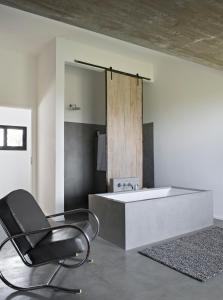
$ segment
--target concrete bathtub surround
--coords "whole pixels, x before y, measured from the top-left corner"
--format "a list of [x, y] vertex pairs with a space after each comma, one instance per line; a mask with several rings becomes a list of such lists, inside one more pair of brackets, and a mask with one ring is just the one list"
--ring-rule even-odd
[[162, 188], [144, 189], [143, 190], [128, 192], [89, 195], [89, 208], [95, 212], [99, 218], [101, 224], [100, 235], [103, 239], [107, 240], [126, 250], [131, 249], [145, 245], [204, 228], [213, 225], [213, 207], [212, 192], [207, 190], [190, 189], [175, 187], [166, 187]]

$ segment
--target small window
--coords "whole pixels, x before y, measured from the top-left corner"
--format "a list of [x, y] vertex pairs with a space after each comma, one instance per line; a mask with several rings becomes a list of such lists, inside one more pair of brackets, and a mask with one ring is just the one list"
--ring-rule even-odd
[[1, 127], [0, 129], [0, 147], [3, 147], [4, 145], [4, 131]]
[[27, 129], [26, 127], [12, 126], [6, 126], [0, 125], [0, 150], [26, 150], [27, 148]]

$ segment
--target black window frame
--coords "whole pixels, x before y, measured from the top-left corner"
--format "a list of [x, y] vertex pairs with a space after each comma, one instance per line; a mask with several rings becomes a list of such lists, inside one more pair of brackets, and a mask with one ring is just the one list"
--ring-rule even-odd
[[[3, 129], [4, 133], [3, 132], [4, 145], [2, 146], [0, 146], [0, 150], [9, 150], [26, 151], [27, 149], [27, 127], [21, 126], [2, 125], [1, 125], [0, 124], [0, 129]], [[23, 142], [22, 146], [8, 146], [7, 143], [7, 130], [9, 129], [22, 130], [23, 132]]]

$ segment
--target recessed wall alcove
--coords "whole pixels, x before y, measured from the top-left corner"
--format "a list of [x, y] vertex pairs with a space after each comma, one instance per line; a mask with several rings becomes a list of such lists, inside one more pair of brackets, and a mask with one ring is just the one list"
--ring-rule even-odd
[[[140, 178], [140, 186], [153, 187], [154, 183], [153, 148], [153, 123], [143, 124], [143, 84], [142, 79], [138, 80], [135, 78], [120, 74], [82, 68], [76, 65], [65, 64], [64, 115], [64, 206], [65, 210], [73, 209], [88, 206], [88, 194], [103, 193], [109, 190], [109, 186], [110, 178], [117, 177], [134, 177], [136, 176]], [[105, 135], [106, 143], [106, 169], [101, 169], [98, 166], [98, 157], [100, 150], [98, 146], [99, 135]]]
[[[70, 199], [74, 199], [74, 194], [67, 193], [67, 185], [71, 186], [73, 182], [71, 177], [65, 184], [65, 178], [70, 170], [74, 172], [72, 169], [72, 163], [68, 164], [70, 169], [66, 169], [66, 164], [67, 142], [65, 150], [65, 140], [67, 136], [64, 129], [69, 125], [69, 133], [74, 129], [70, 123], [86, 124], [85, 128], [89, 128], [89, 124], [94, 125], [104, 125], [104, 123], [98, 122], [99, 111], [106, 105], [92, 106], [90, 111], [92, 119], [87, 120], [87, 113], [84, 119], [71, 120], [78, 115], [68, 110], [66, 101], [67, 93], [66, 86], [67, 82], [66, 73], [67, 65], [72, 66], [74, 68], [80, 68], [80, 65], [76, 64], [75, 60], [83, 61], [98, 65], [110, 67], [114, 69], [129, 73], [135, 74], [139, 73], [142, 76], [151, 78], [151, 83], [153, 80], [153, 68], [146, 55], [142, 49], [119, 41], [115, 48], [112, 41], [105, 42], [106, 38], [99, 36], [89, 37], [86, 43], [77, 35], [74, 41], [63, 38], [57, 38], [53, 40], [42, 50], [38, 60], [38, 127], [38, 199], [41, 206], [46, 213], [59, 212], [68, 207], [65, 204], [68, 194]], [[76, 79], [69, 84], [73, 86], [73, 93], [69, 100], [70, 104], [78, 104], [76, 96], [78, 93], [86, 94], [88, 89], [92, 95], [96, 96], [96, 92], [100, 91], [96, 78], [101, 77], [100, 84], [103, 90], [104, 72], [95, 68], [83, 67], [81, 69], [86, 71], [86, 77], [90, 85], [81, 85], [80, 80], [81, 77], [74, 75]], [[69, 208], [83, 206], [87, 206], [87, 197], [85, 201], [76, 200], [69, 201], [72, 205], [68, 204]], [[72, 188], [76, 193], [77, 185], [79, 190], [81, 190], [80, 186], [84, 186], [84, 180], [88, 175], [82, 170], [83, 174], [81, 183], [77, 183]], [[90, 71], [96, 75], [92, 82], [90, 78]], [[93, 190], [88, 187], [84, 192], [85, 195]], [[81, 108], [80, 117], [84, 107], [81, 104]], [[83, 198], [78, 194], [79, 199]]]
[[[97, 144], [98, 134], [106, 134], [106, 116], [105, 93], [105, 80], [104, 73], [81, 68], [70, 65], [65, 65], [65, 97], [64, 150], [64, 200], [65, 210], [83, 207], [87, 207], [87, 197], [89, 193], [101, 193], [106, 192], [106, 172], [97, 169]], [[71, 109], [70, 104], [76, 105], [76, 109]]]

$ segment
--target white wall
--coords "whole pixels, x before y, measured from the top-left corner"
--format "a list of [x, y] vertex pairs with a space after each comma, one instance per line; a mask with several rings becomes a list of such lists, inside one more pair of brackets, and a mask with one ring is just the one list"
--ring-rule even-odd
[[[223, 77], [221, 72], [163, 54], [118, 41], [114, 41], [115, 46], [108, 49], [107, 44], [98, 42], [98, 47], [83, 43], [66, 40], [59, 38], [56, 43], [56, 109], [55, 160], [55, 210], [63, 210], [63, 203], [64, 189], [63, 185], [64, 175], [64, 151], [63, 146], [64, 134], [63, 130], [64, 118], [64, 69], [65, 63], [72, 63], [74, 59], [78, 59], [102, 65], [120, 67], [125, 71], [139, 73], [153, 78], [154, 82], [144, 85], [144, 122], [154, 122], [155, 186], [174, 185], [198, 188], [210, 189], [214, 191], [215, 217], [223, 217], [223, 204], [221, 200], [223, 196], [221, 183], [223, 178], [221, 159], [223, 147], [222, 137], [223, 129], [222, 113], [223, 105]], [[151, 64], [154, 66], [152, 71]]]
[[[222, 73], [211, 69], [137, 46], [42, 17], [13, 9], [5, 6], [1, 6], [0, 31], [0, 105], [6, 106], [28, 108], [32, 108], [33, 131], [33, 147], [35, 151], [36, 107], [36, 58], [25, 53], [38, 53], [49, 39], [58, 36], [65, 36], [74, 40], [57, 39], [56, 45], [49, 50], [42, 50], [40, 61], [40, 102], [39, 137], [45, 139], [46, 144], [51, 150], [47, 152], [46, 158], [42, 160], [40, 169], [43, 177], [39, 176], [41, 185], [45, 192], [41, 196], [43, 201], [51, 203], [47, 210], [63, 210], [63, 192], [64, 173], [63, 145], [64, 103], [64, 65], [78, 59], [123, 70], [129, 72], [140, 73], [155, 80], [152, 84], [144, 85], [144, 122], [154, 122], [155, 155], [155, 179], [156, 185], [179, 185], [213, 189], [215, 202], [215, 216], [223, 218], [222, 165], [223, 146], [222, 142], [223, 130], [222, 118], [223, 102], [223, 82]], [[44, 142], [40, 147], [43, 155], [46, 148]], [[16, 49], [24, 53], [20, 53], [8, 49]], [[33, 162], [36, 163], [35, 155], [33, 151]], [[35, 163], [32, 173], [36, 174]], [[7, 43], [7, 50], [3, 49]], [[50, 172], [49, 179], [46, 175]], [[49, 112], [49, 123], [47, 122]]]
[[144, 122], [154, 122], [154, 144], [155, 166], [155, 182], [156, 186], [167, 186], [171, 185], [214, 190], [214, 209], [215, 217], [223, 218], [223, 87], [223, 73], [212, 69], [169, 56], [153, 52], [149, 53], [148, 58], [153, 61], [155, 82], [144, 87]]
[[[84, 123], [91, 124], [105, 124], [106, 115], [105, 102], [106, 104], [105, 95], [105, 76], [104, 72], [99, 72], [91, 70], [80, 68], [71, 65], [65, 64], [65, 105], [64, 109], [65, 117], [65, 121], [70, 122]], [[74, 111], [70, 110], [69, 107], [70, 104], [76, 104], [81, 110]]]
[[3, 106], [14, 106], [21, 107], [25, 108], [34, 106], [36, 99], [36, 59], [32, 56], [19, 53], [13, 51], [5, 50], [2, 48], [0, 48], [0, 104]]
[[56, 133], [56, 86], [56, 54], [55, 41], [52, 41], [45, 47], [38, 58], [38, 134], [38, 184], [38, 188], [37, 192], [38, 196], [38, 200], [43, 210], [49, 214], [55, 211], [55, 196], [56, 184], [55, 180], [56, 164], [55, 158], [56, 154], [56, 139], [55, 141]]
[[31, 110], [32, 118], [32, 163], [32, 193], [36, 195], [36, 90], [37, 92], [36, 83], [37, 78], [36, 69], [36, 59], [34, 56], [26, 54], [16, 52], [12, 50], [7, 50], [2, 47], [5, 45], [1, 45], [0, 48], [0, 106], [12, 107], [19, 108], [27, 108]]
[[0, 198], [6, 195], [10, 192], [17, 189], [23, 189], [27, 190], [31, 192], [31, 184], [32, 180], [31, 167], [31, 110], [27, 109], [19, 109], [3, 107], [0, 107], [0, 125], [23, 126], [27, 127], [27, 150], [23, 151], [9, 150], [0, 150], [0, 188]]

